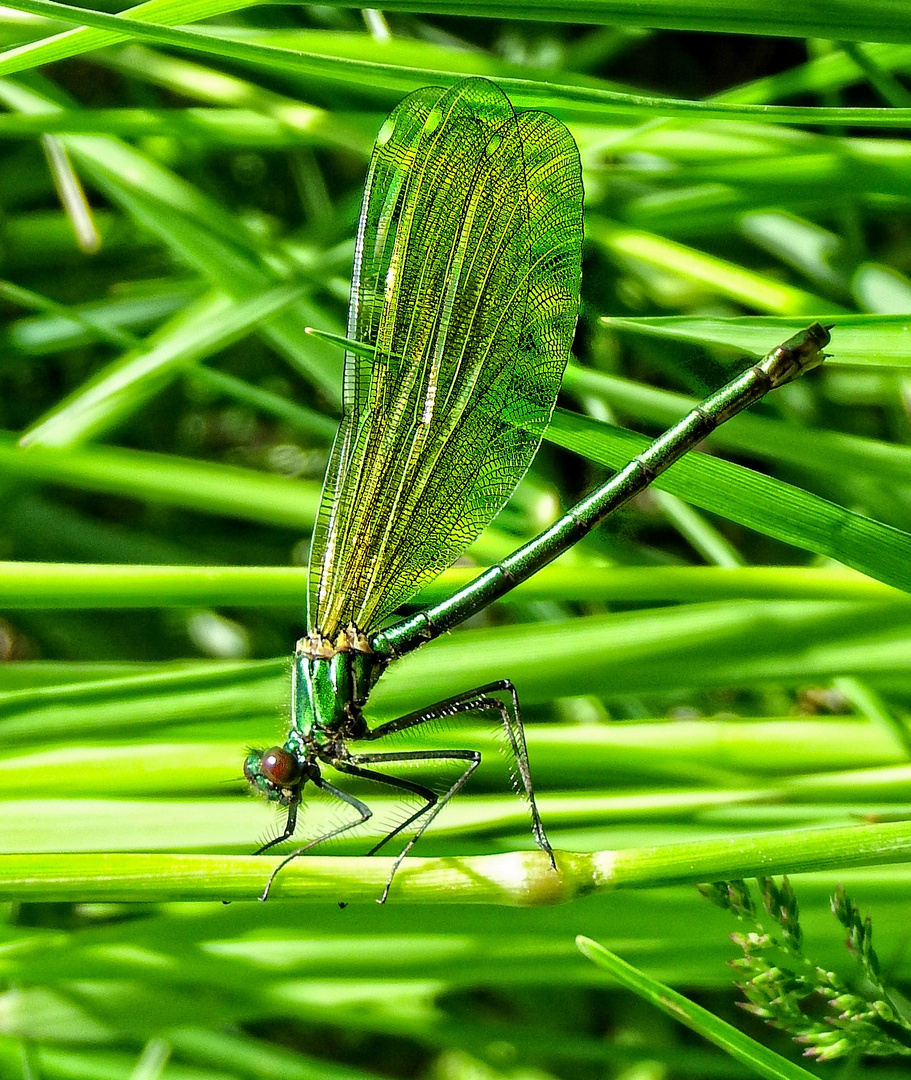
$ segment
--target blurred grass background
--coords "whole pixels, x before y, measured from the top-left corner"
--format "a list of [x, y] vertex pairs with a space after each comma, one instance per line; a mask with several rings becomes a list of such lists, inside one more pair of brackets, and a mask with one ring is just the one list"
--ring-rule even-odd
[[[82, 12], [45, 0], [0, 9], [0, 494], [0, 893], [6, 901], [1, 935], [0, 1068], [8, 1076], [406, 1078], [745, 1076], [748, 1072], [620, 990], [574, 948], [584, 933], [795, 1058], [785, 1039], [737, 1016], [727, 935], [737, 924], [686, 888], [621, 890], [554, 908], [469, 907], [443, 888], [429, 905], [315, 904], [181, 904], [163, 883], [157, 905], [102, 902], [101, 876], [82, 882], [66, 864], [34, 903], [17, 857], [58, 858], [106, 853], [247, 854], [276, 827], [274, 811], [246, 796], [239, 771], [245, 745], [271, 744], [282, 730], [289, 652], [301, 631], [308, 539], [340, 398], [341, 354], [304, 329], [343, 330], [358, 204], [372, 141], [386, 113], [408, 90], [474, 73], [498, 80], [518, 107], [546, 107], [568, 123], [583, 153], [587, 236], [581, 322], [559, 412], [530, 477], [469, 555], [479, 565], [514, 548], [635, 451], [615, 424], [653, 433], [741, 367], [817, 317], [834, 326], [828, 369], [778, 393], [710, 441], [714, 457], [682, 467], [511, 599], [388, 672], [370, 705], [379, 720], [492, 678], [511, 677], [521, 693], [540, 804], [554, 847], [579, 852], [744, 840], [754, 833], [794, 829], [794, 868], [801, 868], [800, 829], [907, 819], [911, 544], [909, 417], [911, 14], [890, 0], [773, 12], [752, 0], [700, 12], [675, 3], [523, 5], [392, 4], [383, 14], [330, 4], [294, 7], [152, 0], [120, 19], [100, 7]], [[906, 866], [878, 866], [871, 864], [795, 878], [815, 961], [849, 970], [826, 898], [839, 880], [874, 914], [880, 955], [896, 980], [908, 979]], [[493, 751], [470, 788], [421, 842], [419, 854], [443, 858], [532, 848], [525, 816]], [[487, 731], [447, 731], [423, 739], [491, 748]], [[327, 853], [358, 856], [371, 844], [362, 833]], [[472, 572], [458, 567], [427, 592], [438, 597]], [[358, 865], [339, 858], [339, 890]], [[377, 797], [379, 826], [397, 807]]]

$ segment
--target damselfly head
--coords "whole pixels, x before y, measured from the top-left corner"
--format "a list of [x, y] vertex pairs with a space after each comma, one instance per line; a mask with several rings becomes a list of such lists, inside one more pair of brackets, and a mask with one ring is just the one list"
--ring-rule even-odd
[[284, 806], [290, 806], [299, 802], [302, 789], [308, 780], [312, 778], [312, 770], [310, 766], [304, 767], [298, 757], [284, 747], [274, 746], [266, 750], [251, 750], [244, 761], [244, 775], [255, 791], [270, 801], [274, 801]]

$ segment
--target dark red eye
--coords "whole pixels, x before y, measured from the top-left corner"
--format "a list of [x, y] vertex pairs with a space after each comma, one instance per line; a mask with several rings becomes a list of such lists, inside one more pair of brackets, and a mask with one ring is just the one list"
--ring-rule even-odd
[[263, 775], [270, 781], [280, 787], [286, 787], [293, 786], [299, 782], [301, 777], [301, 768], [298, 759], [288, 751], [281, 747], [275, 746], [264, 752], [261, 766]]

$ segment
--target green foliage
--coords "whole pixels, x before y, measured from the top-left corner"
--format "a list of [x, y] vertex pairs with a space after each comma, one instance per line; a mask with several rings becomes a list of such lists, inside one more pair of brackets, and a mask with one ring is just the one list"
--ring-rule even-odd
[[[797, 898], [786, 876], [779, 885], [771, 878], [761, 879], [762, 904], [768, 917], [778, 926], [780, 938], [767, 931], [757, 917], [747, 884], [741, 880], [706, 885], [702, 891], [719, 905], [754, 925], [754, 930], [731, 935], [744, 955], [731, 963], [744, 980], [738, 983], [747, 1000], [744, 1009], [808, 1046], [805, 1055], [823, 1061], [860, 1055], [882, 1056], [911, 1055], [911, 1019], [899, 1009], [880, 975], [880, 965], [872, 944], [872, 918], [861, 919], [857, 906], [840, 886], [831, 899], [832, 913], [848, 933], [846, 945], [856, 960], [862, 980], [861, 988], [854, 990], [836, 973], [815, 964], [805, 955]], [[814, 999], [823, 1005], [824, 1015], [814, 1015]]]
[[[730, 1060], [618, 987], [619, 970], [595, 967], [572, 944], [580, 932], [621, 954], [637, 975], [699, 996], [718, 1015], [717, 1044], [734, 1053], [720, 1017], [728, 1011], [723, 914], [701, 904], [689, 882], [801, 871], [801, 925], [821, 971], [837, 970], [839, 950], [821, 931], [836, 875], [876, 911], [878, 941], [898, 942], [907, 927], [910, 516], [907, 313], [911, 310], [908, 8], [904, 0], [772, 8], [758, 0], [722, 4], [392, 3], [385, 17], [331, 4], [265, 7], [220, 0], [153, 0], [121, 13], [27, 0], [0, 11], [0, 1075], [345, 1078], [750, 1075], [760, 1054]], [[678, 502], [658, 492], [620, 515], [482, 619], [391, 668], [371, 701], [371, 722], [508, 675], [523, 700], [531, 766], [564, 878], [537, 866], [523, 810], [488, 731], [437, 731], [421, 744], [479, 746], [486, 757], [476, 781], [419, 849], [399, 894], [377, 908], [386, 865], [363, 859], [368, 834], [288, 868], [290, 889], [309, 902], [217, 901], [260, 893], [271, 864], [249, 854], [277, 825], [268, 808], [245, 796], [240, 761], [282, 731], [289, 653], [303, 627], [307, 544], [341, 400], [341, 353], [307, 328], [343, 334], [360, 191], [375, 135], [388, 111], [409, 91], [479, 74], [500, 84], [518, 108], [547, 109], [568, 125], [580, 144], [587, 225], [580, 328], [558, 411], [532, 473], [468, 554], [478, 566], [503, 556], [552, 520], [638, 444], [627, 425], [654, 434], [768, 348], [821, 317], [834, 325], [826, 369], [721, 428], [698, 461], [667, 475]], [[892, 999], [882, 990], [844, 999], [845, 1021], [827, 1030], [856, 1047], [854, 1033], [898, 1038], [871, 1003]], [[846, 901], [841, 912], [859, 955], [868, 957], [870, 935]], [[476, 572], [459, 566], [424, 592], [436, 601]], [[908, 981], [908, 957], [882, 953], [890, 987]], [[766, 1051], [765, 1066], [789, 1076], [785, 1039]], [[378, 829], [402, 807], [379, 801]]]

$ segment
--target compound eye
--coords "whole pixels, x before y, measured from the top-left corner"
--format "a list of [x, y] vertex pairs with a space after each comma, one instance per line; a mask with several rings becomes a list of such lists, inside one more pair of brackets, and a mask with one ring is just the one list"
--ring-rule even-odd
[[261, 766], [263, 775], [271, 782], [279, 787], [290, 787], [295, 785], [301, 780], [301, 767], [297, 758], [283, 747], [275, 746], [264, 752]]

